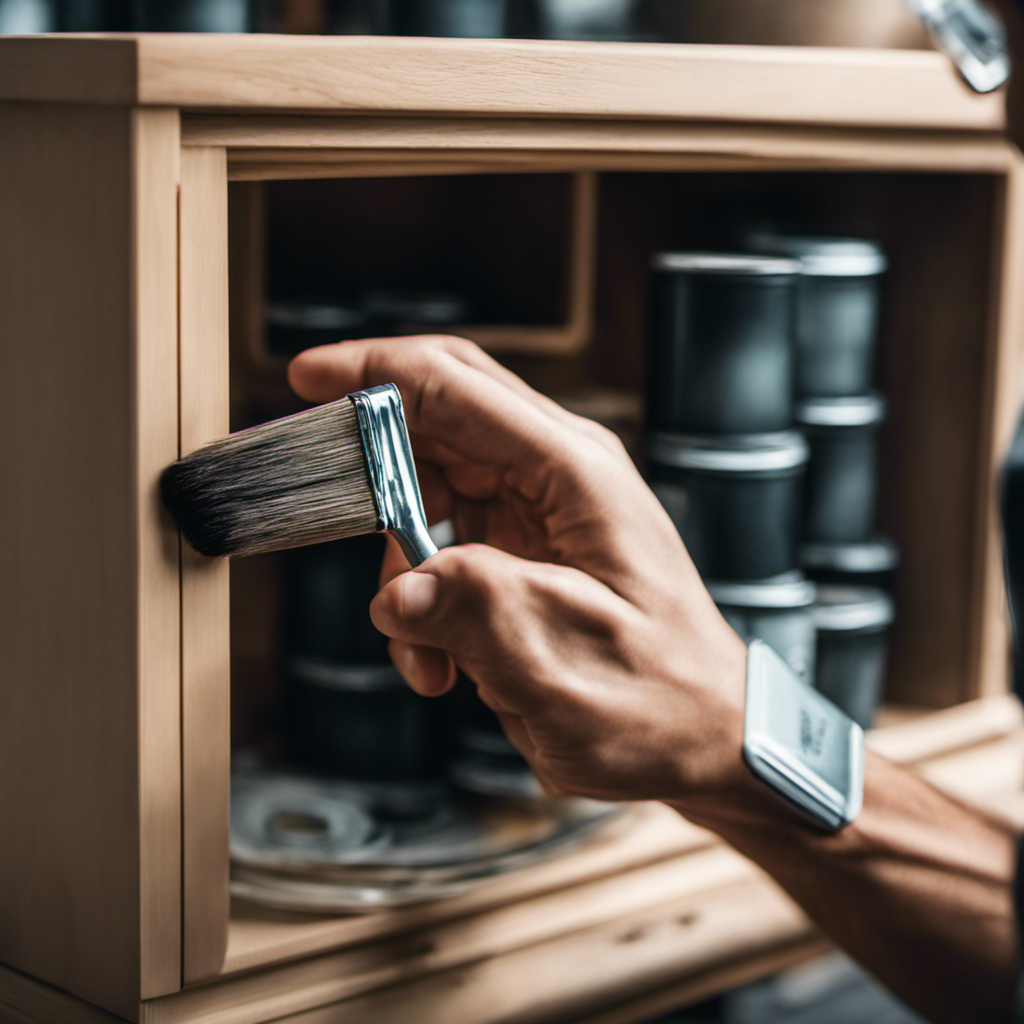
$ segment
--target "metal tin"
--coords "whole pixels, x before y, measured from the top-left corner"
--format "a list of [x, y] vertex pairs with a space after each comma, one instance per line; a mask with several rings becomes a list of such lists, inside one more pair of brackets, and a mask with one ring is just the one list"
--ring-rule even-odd
[[714, 253], [660, 253], [652, 261], [653, 279], [647, 390], [649, 427], [654, 431], [688, 433], [754, 433], [789, 429], [792, 421], [794, 343], [798, 262], [772, 257]]
[[285, 740], [290, 763], [338, 778], [383, 782], [424, 780], [438, 777], [443, 766], [446, 744], [437, 702], [413, 692], [392, 665], [337, 665], [295, 658], [286, 665], [285, 714]]
[[820, 542], [847, 543], [866, 541], [874, 531], [877, 500], [878, 429], [885, 417], [885, 401], [879, 394], [861, 396], [807, 399], [796, 406], [796, 420], [807, 436], [810, 452], [805, 493], [804, 539]]
[[798, 396], [823, 396], [854, 395], [868, 391], [872, 387], [877, 341], [880, 291], [879, 280], [887, 265], [885, 254], [876, 243], [865, 239], [795, 235], [761, 230], [748, 236], [748, 244], [761, 251], [780, 253], [799, 260], [803, 271], [798, 290], [796, 342], [796, 387]]
[[887, 634], [894, 617], [894, 607], [891, 598], [879, 589], [823, 585], [818, 588], [818, 597], [812, 613], [817, 635], [815, 687], [863, 727], [869, 726], [881, 697], [884, 685], [887, 651]]
[[815, 585], [795, 571], [769, 580], [745, 582], [708, 581], [707, 588], [725, 618], [741, 638], [747, 643], [757, 639], [765, 641], [806, 683], [813, 683], [815, 656], [815, 630], [810, 611], [816, 596]]
[[284, 615], [284, 647], [286, 659], [300, 659], [332, 664], [388, 664], [388, 639], [375, 628], [369, 616], [369, 605], [377, 593], [385, 543], [384, 536], [373, 534], [297, 549], [286, 555]]
[[869, 587], [892, 591], [895, 573], [900, 561], [900, 551], [894, 540], [881, 535], [876, 535], [865, 541], [848, 543], [808, 542], [800, 546], [800, 564], [807, 575], [816, 582]]
[[506, 0], [399, 0], [389, 5], [393, 34], [432, 37], [492, 38], [505, 36], [506, 14]]
[[792, 431], [763, 435], [732, 436], [726, 438], [652, 435], [647, 442], [648, 468], [652, 487], [675, 523], [699, 572], [707, 580], [764, 580], [796, 569], [802, 480], [809, 449], [802, 435]]

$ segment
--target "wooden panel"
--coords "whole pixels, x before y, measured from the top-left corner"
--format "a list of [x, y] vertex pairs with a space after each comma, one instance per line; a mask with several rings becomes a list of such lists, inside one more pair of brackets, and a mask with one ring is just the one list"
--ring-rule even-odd
[[0, 350], [0, 470], [5, 485], [0, 520], [0, 759], [0, 817], [6, 824], [0, 857], [0, 960], [129, 1017], [141, 995], [172, 991], [180, 984], [180, 795], [177, 536], [163, 521], [156, 496], [156, 474], [177, 449], [176, 190], [177, 117], [169, 113], [9, 104], [0, 108], [0, 301], [7, 333]]
[[207, 109], [378, 111], [437, 113], [609, 117], [660, 117], [800, 123], [940, 127], [995, 131], [1005, 124], [1002, 97], [971, 94], [943, 55], [931, 52], [525, 41], [392, 38], [150, 35], [124, 38], [121, 44], [138, 46], [135, 67], [105, 38], [32, 37], [0, 40], [0, 97], [102, 102], [132, 98], [141, 103]]
[[283, 1018], [289, 1024], [365, 1024], [369, 1021], [415, 1021], [419, 1024], [568, 1024], [608, 1005], [641, 995], [690, 975], [699, 975], [810, 939], [814, 934], [805, 917], [776, 888], [760, 879], [750, 879], [680, 900], [673, 900], [603, 925], [452, 970], [431, 974], [348, 1000]]
[[178, 537], [158, 495], [159, 473], [178, 456], [178, 190], [180, 143], [178, 112], [133, 110], [133, 311], [135, 331], [134, 448], [138, 517], [138, 625], [140, 888], [141, 998], [178, 990], [181, 983], [181, 770], [180, 578]]
[[[228, 561], [205, 559], [183, 543], [181, 588], [182, 650], [183, 970], [186, 983], [216, 974], [222, 966], [227, 942], [230, 739], [230, 610]], [[180, 432], [182, 455], [229, 430], [228, 271], [227, 169], [224, 149], [192, 148], [182, 152], [180, 206]]]
[[0, 39], [0, 95], [1, 99], [127, 105], [135, 100], [137, 79], [137, 46], [131, 37], [115, 37], [74, 40], [60, 35]]
[[590, 164], [619, 168], [651, 166], [648, 158], [684, 154], [709, 166], [715, 160], [747, 160], [752, 167], [785, 163], [813, 166], [846, 166], [980, 170], [1008, 169], [1013, 151], [1002, 138], [970, 132], [879, 131], [747, 124], [734, 125], [645, 121], [480, 118], [441, 119], [437, 118], [293, 117], [190, 115], [183, 123], [184, 145], [227, 145], [233, 177], [269, 177], [275, 168], [292, 167], [293, 173], [311, 175], [317, 166], [395, 162], [416, 165], [447, 161], [496, 168], [528, 165], [572, 170], [574, 153]]
[[[273, 963], [429, 928], [457, 918], [479, 915], [513, 901], [529, 901], [567, 887], [578, 887], [671, 859], [676, 862], [716, 842], [712, 835], [687, 823], [661, 804], [638, 805], [601, 840], [550, 862], [496, 879], [468, 894], [439, 903], [358, 917], [290, 915], [237, 903], [233, 908], [225, 973], [247, 972]], [[977, 701], [939, 712], [904, 714], [900, 723], [872, 731], [869, 741], [875, 750], [898, 763], [910, 765], [945, 759], [963, 749], [969, 766], [974, 764], [979, 754], [1021, 731], [1024, 715], [1016, 698], [1004, 696]], [[968, 785], [987, 788], [976, 771], [965, 775]], [[1012, 784], [1012, 775], [1007, 782], [994, 777], [991, 784], [1002, 790]], [[548, 926], [556, 931], [565, 925], [552, 919]]]
[[50, 986], [45, 985], [0, 965], [0, 1024], [107, 1024], [126, 1024], [125, 1018], [108, 1013]]
[[1021, 408], [1024, 343], [1024, 159], [1017, 151], [1009, 173], [1002, 179], [994, 231], [994, 259], [991, 324], [988, 336], [985, 390], [982, 409], [980, 468], [976, 504], [976, 564], [972, 597], [977, 614], [972, 656], [977, 668], [978, 694], [993, 694], [1006, 689], [1010, 642], [1010, 621], [1005, 589], [1002, 536], [998, 497], [1002, 463], [1011, 442]]

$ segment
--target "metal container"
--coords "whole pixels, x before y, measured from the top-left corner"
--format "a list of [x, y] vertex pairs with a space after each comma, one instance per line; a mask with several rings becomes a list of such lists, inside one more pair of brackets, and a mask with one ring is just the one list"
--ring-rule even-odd
[[392, 33], [400, 35], [451, 37], [504, 37], [507, 14], [507, 0], [390, 0], [389, 7]]
[[663, 253], [654, 257], [647, 391], [649, 428], [662, 433], [752, 433], [785, 430], [792, 425], [793, 375], [796, 290], [800, 266], [793, 260], [748, 255], [703, 253]]
[[894, 616], [893, 602], [887, 594], [877, 589], [825, 585], [819, 587], [817, 601], [812, 611], [817, 637], [815, 685], [818, 690], [863, 727], [869, 727], [882, 694], [885, 677], [888, 631]]
[[802, 274], [798, 290], [796, 377], [797, 394], [801, 396], [841, 396], [862, 394], [870, 390], [873, 384], [877, 339], [881, 277], [887, 266], [885, 254], [876, 243], [863, 239], [807, 236], [755, 231], [748, 239], [750, 245], [758, 250], [783, 254], [800, 262]]
[[373, 534], [293, 550], [287, 554], [285, 599], [284, 648], [286, 660], [296, 658], [336, 664], [389, 664], [387, 648], [388, 639], [374, 627], [369, 615], [369, 606], [377, 592], [385, 542], [383, 535]]
[[796, 569], [802, 480], [809, 452], [805, 439], [796, 431], [767, 434], [724, 437], [700, 437], [654, 434], [647, 441], [648, 469], [653, 488], [676, 525], [699, 572], [707, 580], [760, 580]]
[[882, 589], [891, 593], [893, 589], [895, 573], [900, 561], [899, 548], [893, 540], [881, 535], [876, 535], [865, 541], [849, 543], [808, 542], [800, 546], [800, 564], [808, 577], [818, 583], [840, 584], [850, 586], [864, 586]]
[[848, 543], [866, 541], [874, 531], [877, 499], [878, 430], [885, 417], [886, 407], [881, 395], [869, 394], [855, 397], [807, 399], [797, 405], [796, 418], [807, 438], [810, 448], [804, 511], [804, 538], [811, 541]]
[[773, 579], [754, 582], [732, 582], [708, 581], [707, 588], [725, 618], [741, 638], [747, 643], [756, 639], [762, 640], [775, 650], [806, 683], [813, 683], [815, 659], [815, 629], [810, 610], [815, 600], [816, 590], [814, 584], [795, 571]]
[[268, 350], [275, 355], [291, 356], [312, 347], [367, 336], [371, 333], [369, 319], [362, 309], [334, 301], [320, 300], [282, 300], [268, 301], [265, 310]]
[[343, 665], [293, 657], [286, 665], [285, 712], [285, 739], [289, 761], [294, 765], [340, 778], [382, 782], [425, 780], [440, 776], [446, 745], [437, 702], [412, 692], [393, 665]]

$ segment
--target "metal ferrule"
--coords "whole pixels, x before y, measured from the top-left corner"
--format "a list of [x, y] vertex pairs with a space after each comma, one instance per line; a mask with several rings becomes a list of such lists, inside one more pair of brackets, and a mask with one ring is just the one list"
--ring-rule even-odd
[[390, 383], [348, 395], [355, 407], [371, 485], [379, 518], [378, 528], [395, 536], [411, 565], [416, 566], [438, 551], [429, 535], [399, 389]]

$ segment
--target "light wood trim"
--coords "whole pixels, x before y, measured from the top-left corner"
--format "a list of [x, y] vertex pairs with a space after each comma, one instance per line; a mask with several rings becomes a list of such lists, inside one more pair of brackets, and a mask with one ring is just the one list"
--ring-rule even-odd
[[[284, 1018], [296, 1024], [364, 1024], [368, 1021], [416, 1021], [420, 1024], [495, 1024], [511, 1020], [545, 1022], [557, 1016], [569, 1019], [725, 963], [736, 962], [811, 935], [809, 922], [780, 891], [760, 878], [749, 878], [678, 899], [669, 899], [613, 921], [565, 935], [550, 942], [526, 946], [498, 957], [485, 958], [454, 969], [426, 974], [401, 983]], [[219, 1024], [238, 1024], [249, 1019], [237, 1013], [217, 1019]], [[166, 1019], [143, 1015], [144, 1024], [171, 1024]], [[215, 1019], [199, 1017], [196, 1024]]]
[[976, 495], [976, 550], [972, 597], [976, 626], [972, 644], [972, 663], [976, 665], [977, 695], [985, 695], [1007, 690], [1011, 634], [1004, 578], [1002, 527], [999, 502], [1000, 474], [1021, 410], [1022, 388], [1021, 375], [1024, 364], [1024, 158], [1016, 150], [1013, 161], [1002, 181], [999, 207], [995, 221], [991, 328], [988, 340], [985, 390], [981, 408], [982, 415], [979, 489]]
[[[569, 267], [566, 275], [565, 322], [560, 324], [536, 326], [517, 324], [459, 325], [458, 334], [475, 341], [488, 351], [563, 358], [577, 353], [589, 343], [593, 328], [596, 251], [598, 226], [598, 179], [594, 172], [582, 171], [573, 174], [569, 238], [565, 241]], [[238, 356], [251, 369], [282, 381], [288, 360], [267, 351], [264, 312], [265, 295], [266, 193], [257, 180], [235, 187], [231, 205], [232, 261], [231, 332]], [[437, 163], [426, 169], [431, 173], [451, 173], [451, 166]]]
[[114, 39], [137, 50], [133, 67], [107, 37], [30, 37], [0, 40], [0, 98], [135, 103], [186, 108], [543, 116], [653, 118], [962, 129], [999, 132], [1005, 123], [1001, 95], [976, 96], [960, 81], [947, 59], [934, 52], [856, 49], [395, 38], [383, 37], [209, 36], [153, 34]]
[[86, 1024], [127, 1024], [126, 1019], [95, 1007], [59, 989], [41, 983], [0, 965], [0, 1024]]
[[676, 982], [667, 988], [643, 995], [608, 1009], [575, 1021], [574, 1024], [635, 1024], [639, 1021], [646, 1021], [798, 965], [814, 957], [827, 953], [834, 948], [822, 937], [813, 934], [763, 955], [747, 958], [740, 962], [712, 967], [706, 971], [696, 973], [681, 983]]
[[979, 136], [977, 132], [845, 129], [754, 124], [716, 124], [648, 121], [481, 118], [321, 117], [189, 115], [183, 123], [183, 144], [228, 146], [232, 176], [270, 175], [275, 167], [295, 167], [300, 174], [304, 165], [342, 166], [347, 162], [386, 165], [392, 161], [419, 166], [436, 160], [494, 169], [531, 165], [571, 169], [575, 153], [595, 165], [607, 160], [614, 168], [647, 168], [647, 157], [665, 158], [683, 153], [708, 164], [714, 160], [745, 161], [753, 167], [780, 164], [877, 168], [1005, 171], [1012, 163], [1012, 148], [999, 136]]
[[129, 1017], [141, 995], [171, 992], [180, 985], [180, 812], [178, 547], [157, 501], [156, 476], [177, 449], [177, 187], [178, 119], [175, 113], [0, 103], [0, 224], [0, 303], [7, 335], [0, 351], [0, 463], [5, 495], [0, 505], [0, 665], [4, 709], [0, 716], [0, 819], [7, 823], [0, 849], [0, 961]]
[[179, 989], [181, 982], [181, 902], [180, 583], [178, 538], [158, 496], [158, 476], [178, 455], [178, 203], [180, 124], [178, 111], [131, 111], [133, 138], [133, 226], [135, 353], [134, 413], [137, 500], [139, 512], [138, 562], [139, 728], [140, 897], [141, 997], [146, 998]]
[[[187, 983], [219, 973], [227, 946], [230, 773], [230, 611], [228, 561], [204, 559], [183, 542], [181, 563], [183, 879], [183, 976]], [[229, 431], [228, 269], [227, 165], [223, 148], [188, 148], [181, 154], [180, 229], [180, 446], [182, 455]]]

